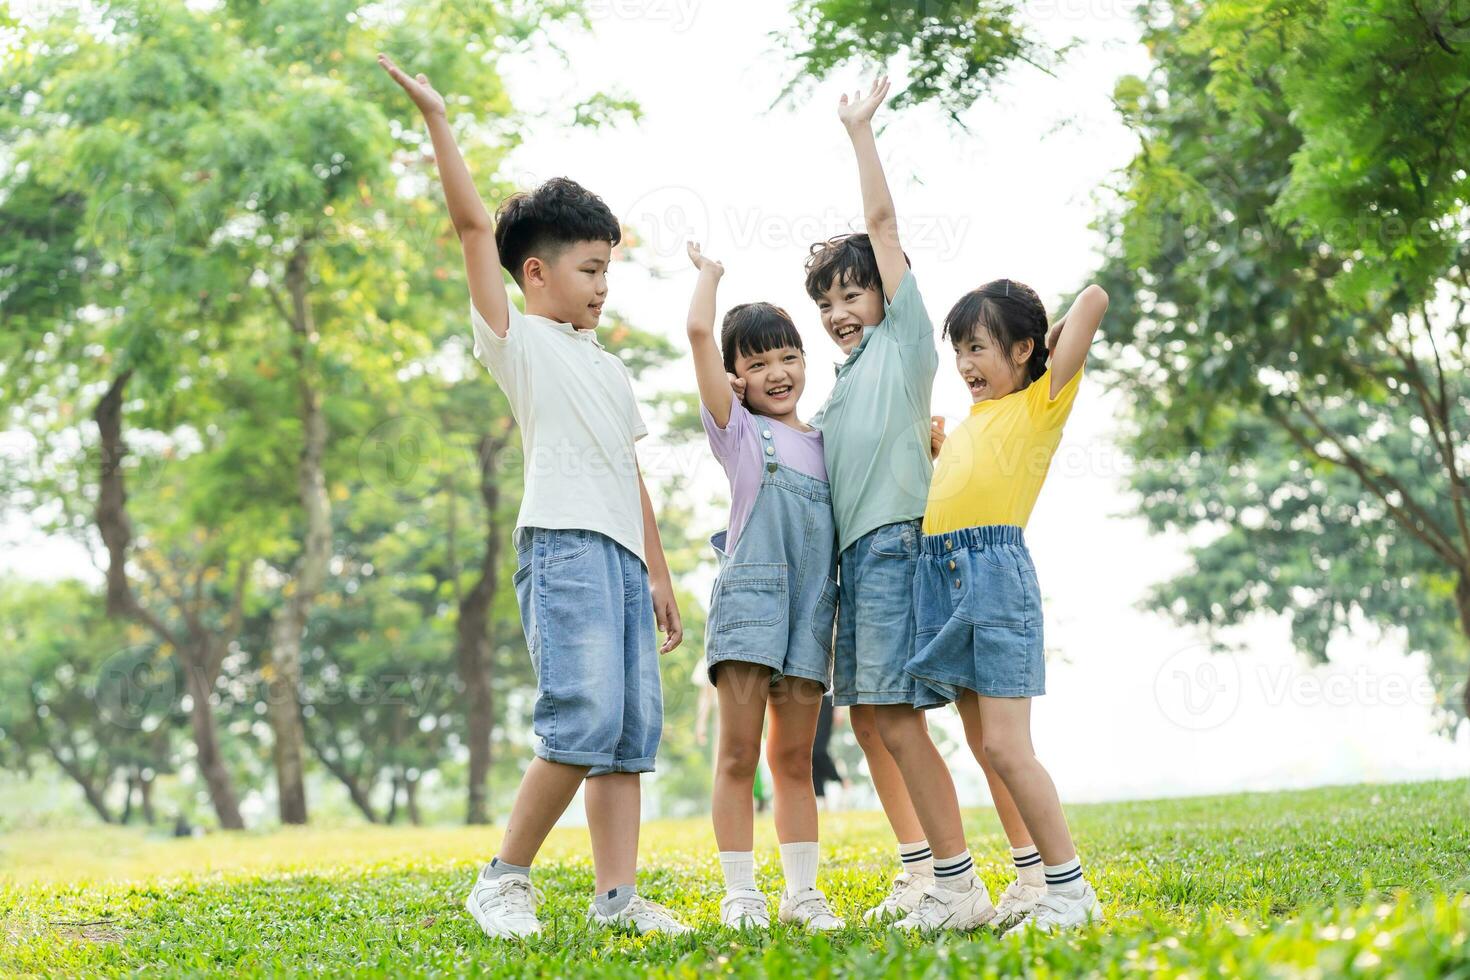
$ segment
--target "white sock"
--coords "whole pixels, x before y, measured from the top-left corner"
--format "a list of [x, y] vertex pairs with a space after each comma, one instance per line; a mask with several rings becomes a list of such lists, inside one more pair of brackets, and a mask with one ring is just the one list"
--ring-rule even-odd
[[1043, 886], [1046, 882], [1042, 860], [1036, 847], [1032, 844], [1019, 848], [1011, 848], [1010, 850], [1017, 873], [1017, 879], [1021, 884], [1031, 886]]
[[787, 894], [793, 895], [815, 888], [819, 857], [819, 846], [817, 841], [786, 843], [780, 845], [780, 857], [786, 881]]
[[928, 877], [934, 877], [934, 866], [932, 852], [926, 840], [922, 839], [912, 843], [900, 843], [898, 849], [904, 872], [913, 875]]
[[972, 857], [967, 849], [957, 855], [946, 858], [935, 857], [933, 864], [936, 881], [940, 886], [952, 891], [961, 892], [968, 891], [976, 880]]
[[1080, 858], [1075, 856], [1071, 860], [1058, 865], [1044, 865], [1047, 893], [1070, 898], [1080, 898], [1084, 892], [1087, 884], [1083, 875]]
[[736, 852], [720, 851], [719, 857], [723, 870], [727, 893], [739, 890], [756, 890], [754, 873], [754, 860], [752, 851]]

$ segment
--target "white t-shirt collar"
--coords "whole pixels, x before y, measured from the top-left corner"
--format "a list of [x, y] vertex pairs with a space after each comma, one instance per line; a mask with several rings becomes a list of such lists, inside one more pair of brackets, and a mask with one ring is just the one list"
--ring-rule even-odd
[[597, 338], [595, 329], [587, 330], [578, 329], [574, 325], [557, 321], [537, 314], [525, 314], [525, 318], [529, 321], [546, 325], [566, 334], [594, 343], [600, 349], [605, 349]]

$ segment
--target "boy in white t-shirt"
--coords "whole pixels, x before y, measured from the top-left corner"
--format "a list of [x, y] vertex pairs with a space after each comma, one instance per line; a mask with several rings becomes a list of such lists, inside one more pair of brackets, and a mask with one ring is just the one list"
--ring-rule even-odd
[[[517, 937], [540, 933], [529, 867], [546, 836], [584, 782], [597, 892], [588, 912], [589, 922], [647, 932], [689, 932], [668, 910], [636, 893], [636, 870], [640, 812], [640, 773], [652, 771], [663, 720], [658, 657], [680, 644], [682, 628], [652, 508], [638, 468], [634, 442], [646, 434], [625, 365], [597, 341], [596, 330], [605, 298], [611, 249], [620, 239], [619, 223], [599, 197], [563, 177], [502, 202], [493, 226], [450, 131], [444, 101], [422, 73], [411, 78], [383, 54], [378, 61], [413, 100], [427, 123], [451, 219], [463, 246], [476, 354], [506, 393], [523, 434], [525, 491], [514, 535], [518, 561], [514, 584], [538, 686], [533, 718], [537, 754], [522, 779], [498, 853], [481, 871], [465, 904], [488, 936]], [[500, 269], [502, 262], [526, 295], [525, 315], [509, 302]], [[655, 622], [667, 637], [656, 651]]]

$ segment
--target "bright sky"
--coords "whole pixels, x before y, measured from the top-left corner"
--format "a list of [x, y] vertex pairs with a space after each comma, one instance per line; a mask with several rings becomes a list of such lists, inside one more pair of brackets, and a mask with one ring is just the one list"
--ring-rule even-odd
[[[1231, 634], [1246, 652], [1234, 658], [1207, 657], [1200, 635], [1137, 607], [1148, 586], [1187, 566], [1183, 539], [1149, 536], [1121, 486], [1129, 464], [1112, 442], [1118, 395], [1085, 384], [1028, 532], [1047, 606], [1048, 692], [1034, 708], [1035, 742], [1066, 800], [1080, 801], [1348, 782], [1470, 776], [1470, 725], [1452, 742], [1432, 733], [1424, 667], [1367, 627], [1332, 648], [1332, 664], [1310, 669], [1290, 650], [1285, 623], [1267, 618]], [[644, 120], [608, 131], [577, 132], [531, 123], [509, 172], [523, 186], [562, 173], [593, 187], [648, 244], [644, 255], [664, 276], [623, 263], [614, 268], [610, 305], [642, 327], [666, 333], [680, 348], [692, 275], [682, 251], [688, 229], [726, 266], [719, 306], [763, 298], [791, 310], [806, 340], [810, 367], [802, 413], [812, 415], [830, 390], [835, 352], [801, 287], [801, 263], [810, 242], [861, 226], [855, 167], [834, 107], [842, 86], [833, 82], [792, 107], [770, 108], [789, 71], [769, 37], [789, 25], [785, 0], [715, 3], [708, 0], [592, 0], [595, 35], [563, 38], [569, 61], [519, 59], [508, 72], [516, 103], [551, 110], [601, 90], [629, 94], [643, 105]], [[1096, 195], [1138, 144], [1111, 112], [1108, 97], [1117, 76], [1147, 69], [1128, 0], [1060, 0], [1026, 6], [1048, 40], [1085, 39], [1056, 79], [1027, 69], [966, 118], [968, 134], [931, 109], [882, 114], [879, 141], [920, 289], [936, 322], [965, 290], [1000, 275], [1031, 283], [1053, 309], [1097, 264]], [[705, 531], [719, 527], [729, 500], [723, 474], [705, 446], [661, 451], [656, 434], [639, 446], [647, 474], [689, 473], [709, 505]], [[15, 523], [0, 530], [0, 570], [32, 575], [95, 574], [84, 553], [45, 542]], [[957, 425], [969, 402], [943, 347], [933, 409]], [[986, 800], [978, 767], [965, 754], [955, 760], [967, 806]], [[688, 358], [642, 387], [694, 387]], [[21, 442], [0, 432], [0, 459]]]

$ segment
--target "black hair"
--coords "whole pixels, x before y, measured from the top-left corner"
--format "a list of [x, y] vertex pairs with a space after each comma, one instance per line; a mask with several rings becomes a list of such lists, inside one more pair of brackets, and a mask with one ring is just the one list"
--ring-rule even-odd
[[1033, 340], [1033, 349], [1026, 365], [1026, 382], [1030, 383], [1040, 378], [1046, 369], [1048, 354], [1045, 341], [1048, 330], [1047, 312], [1038, 294], [1029, 286], [1006, 278], [989, 282], [966, 294], [951, 308], [944, 321], [943, 335], [953, 343], [963, 343], [972, 338], [977, 330], [983, 330], [1009, 355], [1016, 345], [1028, 339]]
[[766, 302], [757, 302], [735, 305], [726, 314], [722, 322], [721, 347], [726, 372], [734, 375], [736, 358], [740, 355], [752, 356], [783, 347], [793, 347], [805, 353], [801, 338], [790, 316], [784, 309]]
[[552, 262], [567, 246], [584, 241], [606, 241], [615, 246], [621, 241], [621, 230], [617, 219], [600, 197], [568, 178], [558, 177], [547, 180], [531, 191], [517, 193], [503, 201], [496, 212], [495, 240], [502, 264], [521, 286], [525, 260], [533, 256]]
[[851, 233], [837, 236], [811, 246], [805, 265], [805, 287], [810, 299], [819, 300], [835, 281], [863, 288], [881, 289], [881, 278], [869, 235], [865, 233]]

